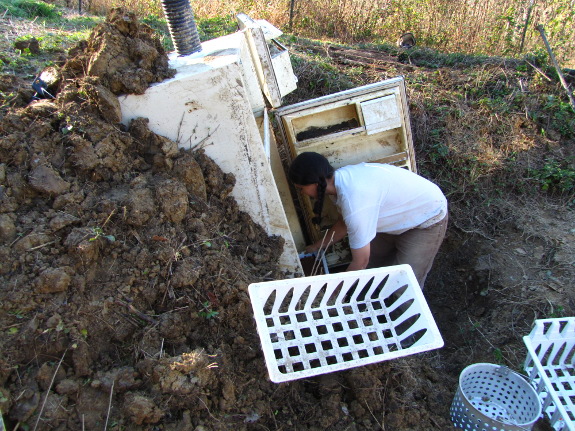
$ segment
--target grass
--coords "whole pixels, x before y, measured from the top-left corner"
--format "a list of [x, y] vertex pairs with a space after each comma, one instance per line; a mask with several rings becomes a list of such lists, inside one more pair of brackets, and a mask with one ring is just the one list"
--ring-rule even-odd
[[[54, 64], [55, 54], [63, 54], [78, 42], [87, 39], [92, 28], [97, 24], [103, 21], [103, 17], [77, 15], [69, 11], [44, 2], [26, 0], [9, 2], [0, 0], [0, 6], [5, 12], [5, 19], [0, 21], [0, 29], [4, 36], [0, 41], [0, 50], [2, 54], [0, 61], [0, 72], [14, 74], [31, 79], [46, 67]], [[32, 53], [29, 49], [19, 50], [14, 47], [15, 41], [25, 41], [34, 38], [39, 42], [40, 53]]]
[[56, 6], [41, 1], [29, 0], [16, 0], [14, 1], [0, 0], [0, 9], [4, 11], [6, 15], [17, 18], [35, 19], [39, 18], [48, 19], [55, 19], [61, 17], [61, 13]]

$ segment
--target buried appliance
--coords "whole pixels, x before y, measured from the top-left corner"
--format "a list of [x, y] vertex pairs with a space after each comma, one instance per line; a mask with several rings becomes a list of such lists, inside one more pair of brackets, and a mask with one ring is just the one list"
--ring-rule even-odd
[[[201, 148], [226, 172], [234, 175], [236, 182], [232, 194], [241, 210], [246, 212], [270, 234], [284, 237], [284, 248], [279, 262], [282, 270], [293, 275], [304, 275], [298, 253], [320, 234], [310, 223], [311, 207], [305, 197], [299, 196], [295, 199], [286, 177], [275, 135], [269, 121], [268, 106], [274, 108], [280, 131], [279, 145], [283, 145], [288, 159], [304, 151], [315, 151], [322, 154], [336, 167], [362, 162], [390, 163], [416, 172], [405, 84], [402, 76], [289, 106], [281, 107], [281, 98], [296, 88], [287, 50], [275, 40], [279, 31], [269, 24], [240, 14], [240, 32], [205, 42], [198, 53], [182, 56], [170, 55], [170, 66], [177, 72], [175, 77], [153, 85], [142, 95], [128, 95], [119, 97], [124, 125], [139, 117], [148, 117], [150, 130], [174, 141], [182, 148]], [[350, 273], [336, 274], [251, 285], [249, 289], [270, 375], [274, 381], [285, 381], [399, 357], [441, 347], [443, 342], [410, 266], [400, 266]], [[350, 254], [335, 249], [326, 255], [327, 267], [344, 266]], [[273, 292], [277, 301], [267, 314], [265, 303], [271, 300], [269, 292]], [[303, 208], [303, 214], [297, 214], [296, 207]], [[333, 209], [326, 208], [327, 220]]]

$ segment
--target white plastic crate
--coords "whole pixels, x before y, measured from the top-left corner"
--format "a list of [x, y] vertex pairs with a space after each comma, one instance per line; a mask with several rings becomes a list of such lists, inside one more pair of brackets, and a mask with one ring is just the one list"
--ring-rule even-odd
[[443, 341], [410, 265], [398, 266], [250, 284], [249, 293], [270, 379], [277, 383], [323, 374], [418, 353], [442, 347]]
[[574, 366], [575, 346], [575, 317], [547, 319], [536, 320], [531, 333], [523, 338], [528, 351], [524, 368], [537, 392], [542, 403], [543, 410], [548, 417], [553, 428], [557, 431], [575, 431], [575, 370]]

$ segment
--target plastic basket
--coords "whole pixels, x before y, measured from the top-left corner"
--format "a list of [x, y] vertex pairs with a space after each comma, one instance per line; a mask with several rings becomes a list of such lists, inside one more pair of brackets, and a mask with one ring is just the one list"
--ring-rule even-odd
[[493, 364], [477, 363], [469, 366], [462, 371], [459, 378], [459, 385], [453, 400], [450, 411], [451, 419], [455, 426], [466, 430], [481, 431], [505, 431], [530, 430], [541, 414], [541, 406], [537, 394], [528, 381], [519, 374], [506, 367]]
[[442, 347], [443, 341], [412, 270], [408, 264], [398, 266], [250, 284], [249, 293], [270, 379], [276, 383], [323, 374], [409, 355]]
[[574, 366], [575, 346], [575, 317], [536, 320], [531, 333], [523, 338], [528, 351], [524, 366], [524, 368], [537, 392], [543, 406], [543, 410], [548, 417], [553, 428], [558, 431], [575, 431], [575, 370]]

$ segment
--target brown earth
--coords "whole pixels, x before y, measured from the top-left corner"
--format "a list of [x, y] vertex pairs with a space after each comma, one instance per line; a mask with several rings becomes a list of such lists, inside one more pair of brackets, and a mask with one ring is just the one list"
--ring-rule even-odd
[[[165, 54], [148, 29], [129, 14], [117, 11], [70, 55], [53, 86], [58, 98], [30, 103], [28, 83], [3, 75], [0, 84], [16, 94], [0, 120], [0, 329], [0, 408], [9, 429], [68, 430], [229, 430], [453, 430], [448, 413], [461, 369], [474, 362], [500, 362], [519, 370], [526, 353], [521, 340], [536, 318], [573, 314], [575, 305], [570, 283], [574, 278], [574, 213], [552, 199], [502, 199], [487, 217], [454, 198], [449, 232], [427, 284], [426, 295], [446, 344], [442, 349], [402, 359], [278, 385], [268, 379], [247, 292], [248, 283], [282, 277], [277, 264], [283, 241], [266, 235], [230, 197], [235, 181], [200, 151], [180, 151], [175, 143], [149, 132], [145, 118], [122, 127], [115, 94], [144, 91], [149, 84], [171, 76]], [[416, 128], [422, 119], [418, 109], [414, 110]], [[544, 419], [534, 429], [550, 429]], [[480, 229], [468, 222], [476, 216]]]

